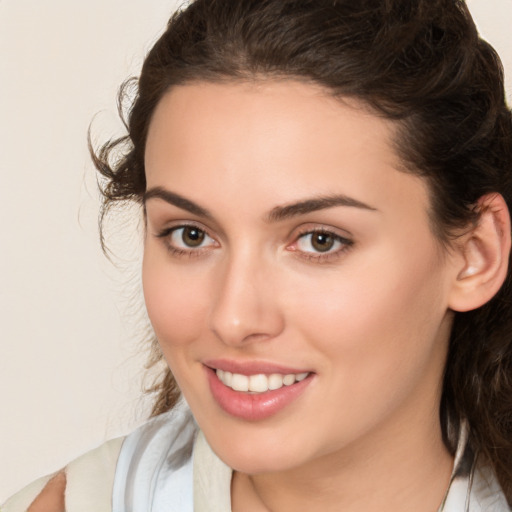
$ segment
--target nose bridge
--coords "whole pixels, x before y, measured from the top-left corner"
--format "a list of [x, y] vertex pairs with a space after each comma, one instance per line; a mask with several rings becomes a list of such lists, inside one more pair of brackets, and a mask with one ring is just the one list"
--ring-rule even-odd
[[211, 328], [218, 338], [227, 344], [232, 345], [247, 343], [251, 340], [271, 338], [277, 335], [283, 327], [282, 317], [273, 290], [274, 284], [271, 278], [272, 269], [270, 263], [264, 259], [262, 255], [258, 254], [246, 247], [237, 251], [231, 250], [226, 256], [215, 277], [216, 281], [216, 295], [213, 301], [210, 322]]

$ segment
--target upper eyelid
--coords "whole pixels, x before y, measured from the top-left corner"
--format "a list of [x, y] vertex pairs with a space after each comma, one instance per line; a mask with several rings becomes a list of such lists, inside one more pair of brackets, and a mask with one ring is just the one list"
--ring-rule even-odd
[[[309, 235], [313, 235], [316, 233], [320, 233], [332, 236], [342, 244], [342, 248], [332, 252], [318, 253], [317, 258], [326, 258], [330, 255], [332, 256], [343, 251], [345, 249], [354, 245], [354, 237], [344, 229], [329, 227], [319, 224], [321, 225], [309, 226], [303, 226], [301, 230], [293, 236], [292, 242], [288, 244], [288, 247], [295, 246], [299, 241], [302, 238]], [[310, 254], [310, 252], [306, 250], [306, 254]]]
[[154, 228], [158, 233], [169, 232], [177, 230], [181, 228], [193, 227], [205, 232], [210, 238], [215, 238], [212, 234], [210, 229], [200, 222], [191, 220], [178, 220], [162, 223], [162, 227]]
[[347, 242], [351, 242], [352, 244], [352, 240], [346, 236], [340, 234], [330, 230], [314, 229], [316, 230], [309, 230], [299, 234], [296, 236], [295, 240], [297, 240], [308, 235], [323, 234], [331, 236], [336, 239], [338, 239]]
[[[322, 233], [329, 234], [346, 242], [354, 243], [353, 236], [348, 230], [320, 223], [309, 223], [293, 228], [284, 238], [289, 240], [285, 245], [291, 245], [297, 242], [299, 238], [309, 234], [318, 233]], [[206, 235], [214, 240], [218, 243], [224, 238], [222, 233], [220, 234], [216, 233], [202, 222], [190, 219], [177, 219], [167, 222], [163, 222], [161, 227], [155, 227], [157, 236], [164, 236], [168, 233], [181, 228], [194, 227], [205, 232]]]
[[311, 223], [309, 224], [303, 225], [293, 230], [291, 235], [293, 238], [295, 240], [302, 236], [313, 233], [322, 233], [331, 234], [342, 239], [347, 240], [353, 241], [354, 236], [349, 231], [345, 229], [339, 228], [329, 225], [318, 223]]
[[[340, 235], [332, 231], [318, 229], [316, 230], [309, 230], [297, 235], [289, 246], [297, 244], [300, 239], [308, 235], [313, 235], [318, 233], [325, 234], [331, 236], [336, 239], [345, 247], [351, 246], [355, 243], [352, 239], [345, 236]], [[330, 254], [334, 254], [331, 252], [329, 253], [325, 253], [325, 255]], [[333, 251], [338, 253], [339, 251]]]
[[148, 215], [148, 211], [145, 211], [145, 215], [146, 225], [153, 225], [153, 229], [160, 232], [169, 229], [190, 226], [196, 227], [202, 230], [214, 239], [219, 240], [226, 237], [222, 228], [218, 226], [212, 221], [211, 226], [205, 224], [204, 220], [191, 218], [187, 216], [175, 215], [171, 216], [163, 215], [156, 213]]

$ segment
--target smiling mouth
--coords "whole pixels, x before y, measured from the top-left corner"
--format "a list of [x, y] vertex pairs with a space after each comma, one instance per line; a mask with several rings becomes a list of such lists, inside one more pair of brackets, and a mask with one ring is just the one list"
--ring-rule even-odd
[[[242, 365], [228, 362], [210, 362], [204, 365], [212, 396], [223, 411], [234, 417], [249, 421], [257, 421], [266, 419], [286, 408], [307, 390], [315, 377], [315, 372], [299, 372], [263, 363]], [[223, 368], [219, 368], [222, 364]]]
[[274, 373], [269, 375], [263, 374], [245, 375], [217, 369], [215, 372], [219, 380], [226, 386], [236, 391], [254, 393], [265, 393], [269, 391], [277, 390], [285, 386], [289, 386], [306, 379], [310, 372], [306, 372], [295, 374], [284, 374]]

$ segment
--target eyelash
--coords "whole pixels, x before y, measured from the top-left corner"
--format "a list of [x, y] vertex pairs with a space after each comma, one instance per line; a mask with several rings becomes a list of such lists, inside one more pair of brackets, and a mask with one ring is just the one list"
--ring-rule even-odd
[[188, 249], [177, 247], [171, 243], [172, 235], [181, 230], [190, 229], [194, 229], [203, 234], [204, 236], [214, 240], [214, 238], [204, 229], [194, 224], [183, 224], [166, 228], [155, 235], [159, 238], [164, 240], [164, 244], [167, 249], [173, 256], [180, 257], [198, 257], [211, 250], [211, 247], [206, 247], [190, 248]]
[[[325, 228], [310, 228], [298, 233], [293, 242], [286, 247], [297, 256], [307, 261], [313, 261], [317, 263], [328, 263], [340, 257], [353, 246], [353, 241]], [[164, 240], [165, 247], [173, 256], [180, 257], [198, 257], [211, 250], [211, 246], [186, 249], [174, 246], [171, 242], [171, 236], [180, 230], [189, 228], [194, 229], [211, 239], [216, 243], [214, 238], [204, 229], [194, 224], [182, 224], [164, 229], [157, 234], [156, 237]], [[297, 244], [308, 236], [313, 236], [316, 235], [322, 235], [332, 238], [335, 244], [341, 244], [337, 250], [331, 251], [331, 247], [323, 253], [319, 251], [306, 251], [297, 249]]]
[[307, 236], [322, 235], [333, 238], [334, 242], [340, 244], [340, 246], [337, 250], [331, 251], [331, 249], [323, 253], [319, 251], [302, 251], [295, 248], [291, 250], [296, 251], [297, 256], [308, 261], [312, 261], [318, 263], [328, 263], [340, 257], [353, 246], [354, 242], [353, 241], [325, 228], [310, 228], [298, 233], [292, 245], [296, 247], [300, 240], [306, 238]]

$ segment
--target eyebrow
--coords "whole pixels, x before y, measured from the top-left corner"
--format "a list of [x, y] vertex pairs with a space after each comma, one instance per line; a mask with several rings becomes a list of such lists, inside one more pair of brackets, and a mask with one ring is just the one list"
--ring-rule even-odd
[[343, 195], [331, 195], [327, 196], [321, 196], [316, 198], [308, 199], [291, 204], [282, 206], [278, 206], [272, 209], [267, 218], [269, 222], [276, 222], [317, 211], [339, 206], [353, 207], [373, 211], [377, 211], [377, 209], [366, 204], [356, 199]]
[[143, 205], [150, 199], [156, 198], [161, 199], [168, 203], [195, 215], [209, 219], [213, 218], [212, 214], [206, 209], [200, 206], [196, 203], [180, 195], [160, 187], [154, 187], [145, 192], [143, 199]]
[[[329, 208], [341, 206], [358, 208], [371, 211], [377, 211], [377, 209], [366, 204], [358, 200], [345, 195], [329, 195], [304, 200], [286, 205], [274, 207], [265, 218], [269, 222], [279, 222], [294, 217]], [[155, 187], [147, 190], [143, 197], [143, 205], [150, 199], [157, 198], [195, 215], [210, 219], [214, 217], [208, 210], [194, 202], [178, 194], [165, 189], [161, 187]]]

